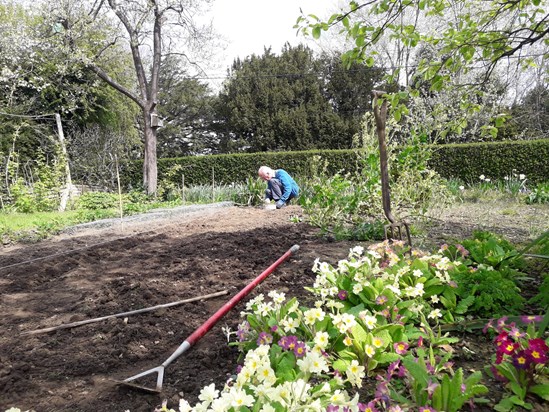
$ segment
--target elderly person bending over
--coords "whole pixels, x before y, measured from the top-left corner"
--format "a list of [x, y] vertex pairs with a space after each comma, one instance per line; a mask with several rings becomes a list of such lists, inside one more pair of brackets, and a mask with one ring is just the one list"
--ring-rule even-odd
[[297, 184], [294, 180], [285, 170], [281, 169], [274, 170], [266, 166], [261, 166], [258, 171], [259, 177], [267, 182], [268, 186], [265, 192], [265, 201], [268, 202], [272, 200], [276, 201], [276, 208], [279, 209], [285, 206], [293, 198], [299, 194], [299, 188]]

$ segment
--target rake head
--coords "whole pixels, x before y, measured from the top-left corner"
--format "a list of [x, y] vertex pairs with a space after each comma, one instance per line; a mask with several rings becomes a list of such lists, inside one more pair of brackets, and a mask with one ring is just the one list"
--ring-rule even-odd
[[[151, 393], [161, 393], [162, 389], [165, 365], [159, 366], [140, 373], [122, 381], [115, 381], [120, 385], [129, 387]], [[136, 383], [135, 380], [147, 376], [155, 374], [157, 372], [156, 386], [155, 388], [149, 387]]]

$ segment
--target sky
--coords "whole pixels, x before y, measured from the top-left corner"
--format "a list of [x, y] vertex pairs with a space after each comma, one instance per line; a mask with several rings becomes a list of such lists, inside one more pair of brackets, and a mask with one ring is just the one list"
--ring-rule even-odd
[[252, 54], [262, 55], [265, 47], [271, 47], [272, 53], [279, 54], [283, 46], [287, 42], [294, 46], [302, 43], [311, 45], [311, 40], [307, 40], [302, 35], [296, 36], [296, 31], [293, 27], [300, 14], [300, 7], [305, 14], [314, 14], [321, 18], [326, 16], [336, 9], [337, 0], [216, 0], [213, 5], [211, 17], [215, 31], [225, 38], [228, 44], [219, 64], [220, 68], [212, 76], [218, 75], [223, 76], [236, 57], [244, 58]]

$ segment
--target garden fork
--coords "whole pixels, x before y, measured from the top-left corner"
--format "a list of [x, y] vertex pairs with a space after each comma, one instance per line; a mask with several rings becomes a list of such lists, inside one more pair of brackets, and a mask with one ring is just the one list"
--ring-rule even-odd
[[[380, 164], [382, 193], [383, 209], [386, 216], [390, 223], [384, 226], [384, 231], [385, 239], [390, 241], [395, 240], [399, 240], [407, 242], [411, 252], [412, 244], [409, 227], [406, 222], [397, 222], [391, 212], [390, 192], [387, 155], [386, 136], [387, 101], [383, 96], [386, 92], [373, 90], [372, 92], [373, 98], [373, 103], [372, 103], [374, 114], [379, 145], [380, 155]], [[381, 104], [378, 103], [381, 99]]]

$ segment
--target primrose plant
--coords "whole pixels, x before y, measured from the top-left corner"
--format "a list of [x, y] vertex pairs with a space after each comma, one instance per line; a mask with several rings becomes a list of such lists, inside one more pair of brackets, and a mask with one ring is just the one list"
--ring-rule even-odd
[[399, 410], [406, 411], [410, 410], [455, 412], [460, 411], [465, 403], [474, 401], [476, 396], [488, 392], [487, 388], [479, 383], [482, 377], [481, 372], [475, 372], [465, 379], [461, 368], [454, 372], [452, 368], [452, 362], [449, 362], [450, 354], [440, 357], [436, 356], [432, 347], [426, 349], [420, 342], [416, 349], [409, 351], [404, 358], [391, 364], [387, 369], [386, 373], [378, 376], [378, 381], [374, 403], [380, 410], [387, 410], [390, 405], [398, 405]]
[[495, 378], [505, 384], [505, 388], [509, 391], [509, 395], [504, 397], [494, 409], [498, 411], [513, 411], [519, 407], [530, 410], [532, 406], [527, 400], [527, 395], [535, 395], [549, 402], [549, 343], [536, 333], [536, 323], [543, 321], [541, 316], [524, 316], [520, 319], [527, 325], [526, 330], [522, 330], [513, 322], [506, 324], [507, 317], [500, 318], [495, 324], [491, 321], [485, 326], [485, 331], [494, 329], [497, 334], [494, 340], [496, 351], [490, 371]]
[[458, 300], [455, 290], [457, 286], [452, 279], [452, 273], [464, 268], [463, 262], [438, 254], [425, 254], [414, 250], [411, 257], [406, 254], [407, 250], [402, 242], [396, 241], [390, 244], [386, 241], [370, 246], [367, 250], [359, 246], [352, 249], [348, 259], [340, 261], [336, 268], [326, 263], [315, 262], [313, 269], [317, 274], [313, 287], [308, 289], [325, 301], [346, 295], [343, 303], [346, 309], [363, 307], [365, 312], [383, 323], [393, 322], [415, 326], [421, 322], [420, 313], [424, 313], [431, 322], [453, 322], [466, 312], [472, 300]]

